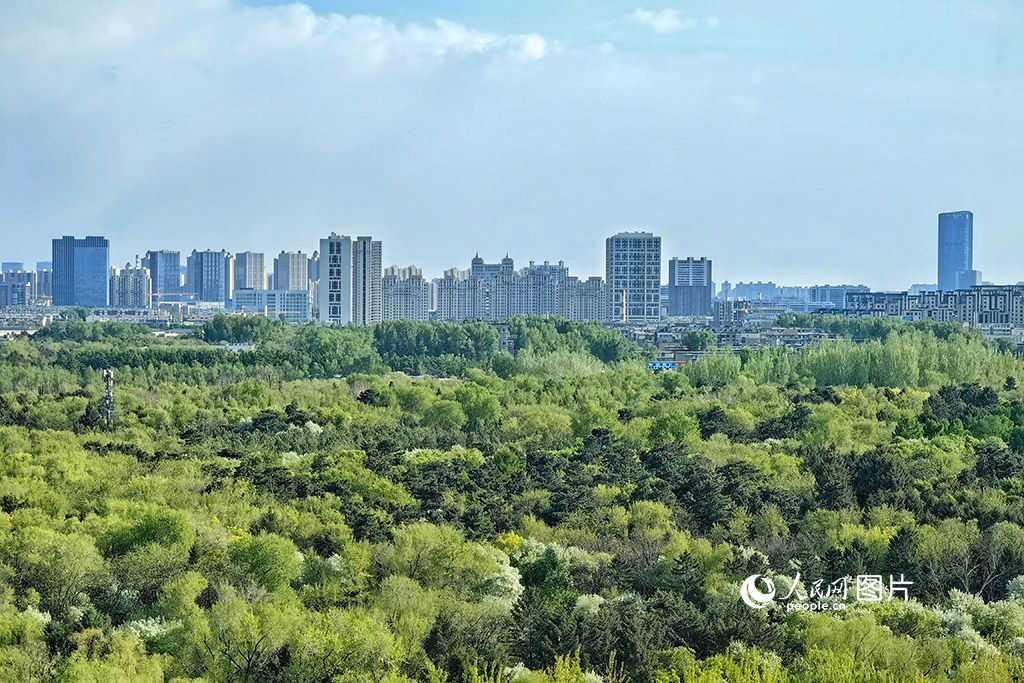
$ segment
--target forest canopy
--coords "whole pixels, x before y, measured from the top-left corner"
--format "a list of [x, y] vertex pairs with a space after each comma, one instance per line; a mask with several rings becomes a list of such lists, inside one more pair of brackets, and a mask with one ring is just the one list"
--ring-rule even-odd
[[[704, 355], [679, 371], [650, 372], [646, 352], [601, 326], [533, 316], [508, 321], [515, 355], [500, 351], [498, 332], [488, 323], [385, 323], [371, 327], [292, 326], [267, 319], [217, 317], [191, 335], [167, 338], [133, 325], [66, 321], [0, 345], [0, 676], [15, 681], [318, 681], [519, 683], [688, 683], [692, 681], [1012, 681], [1024, 675], [1024, 365], [1001, 347], [956, 326], [793, 319], [785, 322], [831, 328], [840, 339], [796, 351], [764, 347], [731, 354], [692, 340]], [[910, 600], [846, 601], [823, 612], [787, 609], [786, 592], [810, 594], [814, 580], [861, 576], [903, 577]], [[739, 587], [752, 574], [772, 580], [780, 597], [760, 610], [743, 604]], [[102, 370], [114, 370], [114, 411], [106, 413]]]

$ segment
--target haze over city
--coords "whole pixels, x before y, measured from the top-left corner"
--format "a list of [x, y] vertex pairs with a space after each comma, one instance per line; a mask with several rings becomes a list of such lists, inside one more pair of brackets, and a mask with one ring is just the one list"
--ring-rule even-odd
[[479, 252], [492, 262], [509, 252], [518, 262], [562, 259], [580, 277], [604, 273], [603, 238], [621, 230], [651, 230], [664, 238], [662, 257], [707, 255], [716, 261], [716, 278], [802, 284], [851, 282], [892, 289], [935, 279], [935, 214], [969, 208], [975, 215], [975, 263], [993, 283], [1023, 280], [1024, 146], [1019, 124], [1024, 118], [1024, 8], [1009, 2], [867, 2], [846, 8], [795, 1], [775, 8], [754, 1], [669, 3], [569, 2], [552, 11], [547, 3], [391, 2], [246, 3], [204, 0], [160, 4], [107, 0], [92, 3], [12, 2], [0, 9], [0, 141], [0, 256], [27, 262], [49, 259], [51, 237], [102, 234], [111, 240], [110, 264], [121, 264], [150, 249], [311, 252], [329, 231], [372, 235], [386, 244], [385, 263], [416, 264], [433, 277]]

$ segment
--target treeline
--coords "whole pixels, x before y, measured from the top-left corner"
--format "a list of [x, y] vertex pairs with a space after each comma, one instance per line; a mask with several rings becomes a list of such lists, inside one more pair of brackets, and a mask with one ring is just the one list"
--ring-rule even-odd
[[966, 330], [961, 324], [953, 322], [941, 322], [928, 319], [909, 321], [891, 317], [867, 317], [851, 318], [834, 315], [821, 315], [802, 313], [783, 313], [776, 320], [776, 325], [783, 327], [794, 327], [810, 329], [820, 329], [846, 339], [863, 341], [884, 340], [893, 332], [918, 331], [943, 339], [947, 339], [953, 336], [977, 334]]
[[[516, 346], [525, 353], [520, 364], [508, 354], [499, 353], [498, 334], [494, 326], [483, 322], [431, 323], [408, 321], [387, 321], [371, 327], [326, 327], [315, 325], [293, 326], [284, 322], [260, 317], [218, 316], [195, 330], [194, 337], [176, 338], [156, 337], [145, 327], [122, 323], [55, 322], [39, 331], [31, 340], [19, 340], [0, 349], [0, 360], [6, 356], [12, 368], [39, 368], [42, 360], [84, 378], [105, 367], [127, 371], [127, 376], [151, 383], [176, 379], [188, 383], [216, 383], [221, 376], [233, 381], [246, 377], [274, 382], [346, 376], [354, 373], [375, 374], [398, 371], [411, 375], [463, 376], [471, 369], [493, 370], [507, 377], [532, 366], [537, 372], [562, 372], [581, 362], [593, 371], [603, 363], [642, 358], [639, 349], [619, 334], [592, 323], [580, 323], [537, 316], [516, 318], [508, 322]], [[536, 356], [560, 352], [564, 363], [536, 363]], [[238, 351], [224, 348], [225, 344], [251, 344], [254, 349]], [[53, 384], [41, 381], [37, 385], [49, 389]], [[0, 368], [0, 389], [5, 385]], [[26, 390], [31, 381], [20, 382]], [[13, 389], [20, 383], [7, 383]]]
[[999, 383], [1010, 376], [1023, 380], [1020, 363], [1010, 354], [973, 333], [956, 334], [943, 337], [915, 330], [905, 330], [889, 334], [884, 341], [862, 343], [840, 340], [806, 346], [797, 351], [774, 347], [762, 347], [742, 350], [738, 355], [727, 352], [708, 352], [684, 368], [683, 372], [698, 386], [722, 386], [744, 374], [760, 382], [817, 386], [935, 387], [950, 383]]

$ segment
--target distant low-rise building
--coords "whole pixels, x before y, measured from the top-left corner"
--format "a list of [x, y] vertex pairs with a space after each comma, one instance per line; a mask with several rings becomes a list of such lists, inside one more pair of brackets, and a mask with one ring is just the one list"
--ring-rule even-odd
[[1024, 328], [1024, 285], [981, 285], [963, 290], [922, 292], [917, 294], [906, 292], [878, 292], [852, 293], [847, 296], [845, 314], [851, 317], [894, 317], [913, 321], [928, 319], [943, 322], [955, 322], [978, 328], [987, 325], [1007, 325]]
[[308, 290], [269, 290], [241, 289], [234, 292], [234, 308], [237, 313], [285, 320], [297, 323], [306, 322], [311, 319], [311, 302]]

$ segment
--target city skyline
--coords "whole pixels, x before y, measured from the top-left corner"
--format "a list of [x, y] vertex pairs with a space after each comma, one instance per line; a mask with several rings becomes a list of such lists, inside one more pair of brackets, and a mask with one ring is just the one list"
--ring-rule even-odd
[[[973, 225], [974, 213], [968, 210], [959, 210], [952, 212], [945, 212], [938, 214], [938, 244], [937, 249], [939, 264], [939, 274], [932, 266], [932, 275], [928, 276], [922, 273], [917, 282], [912, 278], [894, 287], [876, 287], [862, 280], [856, 282], [860, 284], [867, 284], [872, 289], [883, 291], [897, 291], [908, 290], [925, 286], [939, 286], [943, 279], [944, 259], [949, 259], [944, 254], [944, 245], [949, 239], [944, 236], [944, 232], [950, 229], [950, 220], [965, 216], [967, 221], [966, 236], [959, 239], [958, 245], [966, 244], [966, 256], [956, 256], [965, 260], [965, 265], [971, 265], [976, 248], [974, 242]], [[825, 279], [817, 281], [803, 282], [788, 280], [777, 282], [771, 278], [762, 279], [762, 275], [745, 274], [738, 277], [718, 276], [712, 280], [716, 296], [723, 282], [759, 284], [763, 282], [778, 284], [784, 287], [812, 287], [818, 285], [853, 284], [855, 280], [843, 281], [839, 278]], [[1024, 281], [1024, 270], [1018, 270], [1017, 279], [1009, 279], [1004, 282], [1000, 282], [989, 279], [983, 279], [981, 269], [963, 271], [966, 277], [963, 283], [964, 287], [985, 282], [996, 284], [1015, 284]], [[148, 250], [141, 252], [136, 251], [122, 259], [120, 254], [111, 257], [111, 263], [141, 258], [144, 266], [147, 262], [147, 258], [153, 254], [183, 254], [188, 255], [189, 251], [185, 249], [165, 249], [155, 250]], [[678, 258], [693, 258], [693, 254], [669, 249], [662, 249], [660, 255], [661, 273], [670, 273], [670, 262]], [[460, 267], [458, 262], [439, 268], [433, 268], [420, 262], [405, 262], [424, 271], [426, 280], [438, 280], [446, 270]], [[293, 257], [302, 256], [304, 260], [320, 250], [315, 247], [307, 251], [304, 246], [290, 250], [282, 249], [278, 256], [289, 255]], [[263, 288], [267, 286], [268, 279], [273, 283], [278, 258], [271, 252], [269, 258], [270, 268], [263, 268]], [[247, 248], [238, 252], [227, 249], [208, 249], [204, 251], [215, 251], [231, 256], [243, 256], [253, 254], [265, 257], [267, 253]], [[949, 273], [946, 277], [954, 283], [950, 288], [960, 288], [960, 271], [952, 266], [944, 266]], [[562, 255], [555, 258], [546, 257], [542, 259], [532, 258], [522, 259], [530, 263], [568, 262]], [[230, 280], [231, 288], [238, 286], [236, 282], [238, 276], [233, 272], [226, 276]], [[397, 267], [401, 262], [394, 259], [382, 257], [382, 263], [386, 262]], [[27, 268], [26, 262], [13, 262], [3, 261], [4, 266], [17, 264]], [[591, 275], [574, 269], [574, 273], [586, 277]], [[467, 249], [479, 257], [482, 250]], [[642, 230], [628, 230], [624, 232], [650, 232]], [[46, 262], [36, 261], [37, 269]], [[606, 271], [597, 275], [599, 277], [607, 275]], [[511, 254], [512, 250], [506, 250], [505, 255]], [[389, 241], [385, 238], [379, 241], [383, 243]], [[670, 284], [663, 277], [663, 284]], [[920, 280], [926, 281], [926, 285], [921, 285]], [[730, 269], [726, 260], [725, 269]], [[158, 292], [160, 288], [154, 288], [154, 293]], [[322, 237], [317, 240], [318, 247]], [[710, 260], [720, 259], [712, 256]], [[932, 243], [936, 243], [933, 234]], [[121, 250], [127, 254], [130, 250]], [[960, 247], [949, 246], [958, 250]], [[112, 250], [111, 254], [119, 253]], [[116, 245], [111, 242], [111, 248]], [[658, 238], [663, 239], [659, 233]]]
[[[564, 261], [535, 263], [517, 269], [510, 254], [493, 263], [476, 254], [467, 269], [447, 268], [443, 277], [427, 281], [418, 267], [382, 266], [383, 243], [369, 236], [328, 235], [311, 257], [301, 252], [281, 252], [274, 260], [274, 275], [267, 274], [263, 253], [192, 250], [182, 270], [179, 251], [151, 251], [123, 269], [108, 267], [110, 242], [104, 236], [64, 237], [52, 239], [53, 271], [9, 270], [0, 275], [0, 306], [13, 315], [45, 318], [50, 305], [110, 308], [99, 315], [145, 323], [225, 312], [235, 315], [283, 318], [293, 323], [309, 322], [370, 325], [390, 320], [479, 321], [496, 323], [524, 315], [558, 316], [576, 321], [649, 325], [668, 320], [711, 320], [713, 325], [739, 325], [778, 320], [786, 313], [837, 313], [842, 316], [892, 317], [966, 323], [996, 336], [1010, 334], [1024, 321], [1024, 283], [997, 285], [982, 281], [973, 263], [973, 213], [964, 211], [937, 216], [938, 286], [918, 283], [902, 291], [874, 291], [864, 284], [779, 285], [773, 282], [723, 282], [716, 297], [712, 258], [670, 257], [667, 278], [662, 278], [662, 240], [657, 234], [639, 231], [618, 232], [605, 238], [605, 278], [573, 276]], [[8, 269], [24, 264], [1, 262]]]
[[[452, 252], [467, 243], [490, 255], [514, 251], [522, 259], [564, 258], [578, 274], [602, 273], [602, 250], [579, 247], [620, 231], [642, 230], [662, 235], [666, 254], [705, 254], [719, 262], [720, 279], [760, 278], [780, 282], [864, 282], [886, 290], [933, 279], [934, 214], [970, 207], [979, 225], [975, 259], [992, 282], [1021, 280], [1024, 160], [1018, 122], [1024, 118], [1023, 6], [1007, 2], [870, 2], [851, 8], [803, 2], [768, 5], [750, 0], [679, 3], [570, 2], [557, 14], [536, 2], [477, 5], [464, 2], [314, 2], [303, 4], [201, 0], [167, 4], [107, 0], [84, 7], [44, 1], [7, 3], [0, 11], [0, 55], [7, 77], [0, 99], [5, 162], [0, 168], [0, 226], [8, 260], [30, 263], [47, 256], [33, 241], [37, 235], [104, 234], [116, 245], [110, 258], [120, 264], [149, 249], [311, 250], [323, 233], [372, 234], [392, 245], [385, 259], [438, 273], [472, 255]], [[136, 235], [171, 237], [160, 245]]]

